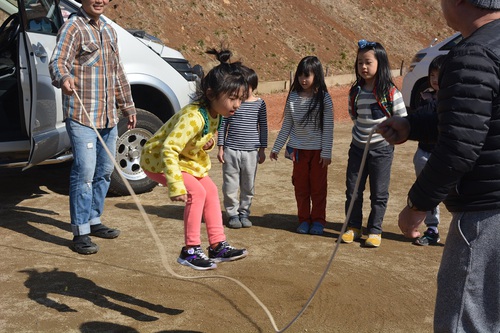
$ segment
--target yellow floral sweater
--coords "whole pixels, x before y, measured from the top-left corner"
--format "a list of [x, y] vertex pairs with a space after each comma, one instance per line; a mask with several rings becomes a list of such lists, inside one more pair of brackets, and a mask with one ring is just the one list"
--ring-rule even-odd
[[[167, 121], [146, 143], [143, 148], [141, 156], [141, 166], [143, 169], [153, 173], [165, 173], [170, 197], [187, 194], [182, 178], [181, 171], [186, 172], [196, 177], [205, 177], [208, 173], [211, 167], [210, 157], [207, 151], [202, 148], [212, 138], [217, 130], [220, 122], [220, 115], [213, 119], [207, 111], [196, 104], [189, 104], [182, 109]], [[206, 119], [209, 123], [206, 127]]]

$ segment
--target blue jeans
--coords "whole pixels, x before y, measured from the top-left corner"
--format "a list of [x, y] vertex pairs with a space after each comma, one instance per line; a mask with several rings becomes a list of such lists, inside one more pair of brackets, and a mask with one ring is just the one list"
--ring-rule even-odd
[[[110, 184], [110, 178], [114, 168], [113, 162], [109, 157], [93, 129], [82, 125], [74, 120], [66, 119], [66, 127], [71, 143], [74, 160], [72, 166], [70, 174], [70, 189], [69, 193], [70, 211], [72, 231], [74, 235], [85, 235], [90, 233], [90, 226], [100, 224], [101, 222], [100, 217], [103, 211], [105, 198]], [[98, 129], [98, 131], [106, 145], [113, 155], [115, 154], [117, 137], [117, 126], [112, 128]]]
[[[394, 154], [394, 146], [390, 145], [370, 150], [367, 155], [366, 162], [360, 181], [358, 191], [348, 223], [349, 227], [361, 229], [363, 218], [363, 193], [365, 189], [367, 178], [369, 177], [370, 190], [371, 210], [370, 214], [368, 218], [367, 227], [369, 234], [382, 234], [382, 224], [386, 209], [389, 197], [389, 187], [392, 162]], [[346, 215], [351, 202], [362, 159], [363, 150], [351, 143], [348, 155], [348, 162], [346, 176], [346, 198], [345, 209]]]

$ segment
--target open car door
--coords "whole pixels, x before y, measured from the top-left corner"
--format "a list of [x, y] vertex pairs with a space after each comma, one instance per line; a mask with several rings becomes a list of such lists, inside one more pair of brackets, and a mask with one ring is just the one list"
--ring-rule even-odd
[[61, 91], [52, 86], [48, 66], [52, 52], [56, 44], [57, 33], [63, 22], [58, 0], [17, 0], [19, 12], [20, 25], [18, 46], [19, 54], [19, 79], [22, 97], [21, 106], [24, 110], [26, 128], [30, 138], [31, 148], [27, 168], [53, 157], [69, 149], [70, 143], [63, 120]]

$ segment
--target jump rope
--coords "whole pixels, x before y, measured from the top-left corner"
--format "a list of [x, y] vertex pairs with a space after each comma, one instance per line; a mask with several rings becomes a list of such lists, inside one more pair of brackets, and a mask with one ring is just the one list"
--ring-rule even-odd
[[[322, 274], [310, 296], [302, 308], [297, 314], [285, 327], [280, 330], [276, 324], [274, 318], [268, 309], [258, 297], [245, 285], [241, 282], [233, 278], [223, 275], [201, 276], [184, 276], [176, 273], [169, 264], [165, 249], [153, 225], [133, 189], [128, 181], [120, 171], [118, 173], [134, 201], [152, 237], [159, 252], [162, 264], [166, 271], [176, 278], [183, 279], [205, 279], [222, 278], [233, 282], [238, 285], [249, 294], [260, 307], [261, 307], [268, 317], [275, 331], [279, 333], [284, 332], [296, 322], [309, 306], [324, 280], [332, 264], [338, 249], [341, 242], [339, 237], [326, 266]], [[344, 233], [353, 208], [354, 203], [356, 199], [362, 173], [364, 169], [367, 154], [372, 135], [377, 130], [374, 127], [370, 132], [363, 153], [358, 175], [353, 192], [352, 198], [349, 205], [345, 220], [340, 231], [340, 236]], [[115, 157], [109, 150], [94, 124], [81, 100], [76, 90], [72, 90], [74, 94], [81, 106], [93, 129], [106, 152], [117, 170], [120, 170], [120, 166], [116, 163]]]

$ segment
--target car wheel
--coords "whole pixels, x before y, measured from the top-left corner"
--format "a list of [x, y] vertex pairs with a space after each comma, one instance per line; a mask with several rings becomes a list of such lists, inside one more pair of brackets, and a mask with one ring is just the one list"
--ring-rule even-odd
[[158, 184], [148, 178], [140, 166], [140, 158], [142, 149], [147, 140], [153, 136], [154, 134], [163, 124], [161, 120], [153, 114], [141, 109], [137, 109], [137, 123], [136, 128], [127, 131], [127, 118], [121, 118], [118, 125], [118, 137], [116, 151], [116, 161], [120, 168], [113, 171], [109, 192], [116, 195], [126, 195], [130, 194], [124, 182], [118, 172], [120, 172], [129, 183], [136, 194], [147, 192], [153, 189]]

